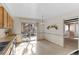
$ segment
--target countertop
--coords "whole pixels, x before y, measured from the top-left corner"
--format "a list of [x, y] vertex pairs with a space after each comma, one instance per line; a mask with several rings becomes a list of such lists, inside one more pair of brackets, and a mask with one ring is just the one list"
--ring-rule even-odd
[[5, 55], [6, 52], [13, 41], [13, 39], [14, 41], [16, 36], [14, 34], [13, 36], [9, 36], [1, 38], [0, 37], [0, 42], [8, 42], [9, 40], [9, 42], [1, 52], [0, 50], [0, 55]]
[[14, 35], [12, 36], [8, 36], [1, 38], [0, 37], [0, 42], [12, 41], [11, 40], [16, 36]]

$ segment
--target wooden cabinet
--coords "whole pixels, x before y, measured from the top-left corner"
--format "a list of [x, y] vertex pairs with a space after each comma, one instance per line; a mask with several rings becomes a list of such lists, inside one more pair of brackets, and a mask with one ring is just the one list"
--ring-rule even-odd
[[14, 26], [13, 23], [14, 23], [12, 18], [11, 23], [11, 28], [15, 27]]
[[12, 24], [13, 24], [12, 18], [10, 16], [10, 25], [9, 25], [11, 29], [13, 28]]
[[0, 7], [0, 28], [4, 27], [3, 26], [3, 8]]
[[6, 27], [10, 28], [10, 16], [8, 14], [8, 26]]
[[0, 7], [0, 28], [8, 28], [12, 29], [13, 27], [13, 19], [12, 18], [3, 7]]
[[12, 29], [13, 27], [13, 18], [12, 20], [11, 16], [8, 15], [8, 28]]
[[6, 10], [4, 10], [4, 28], [7, 28], [8, 24], [8, 12], [7, 14]]

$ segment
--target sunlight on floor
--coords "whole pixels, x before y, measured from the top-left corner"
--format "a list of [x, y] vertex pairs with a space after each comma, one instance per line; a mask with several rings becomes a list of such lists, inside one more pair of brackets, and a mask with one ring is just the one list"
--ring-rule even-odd
[[16, 53], [14, 54], [18, 55], [22, 55], [23, 51], [26, 47], [28, 43], [24, 42], [24, 43], [19, 44], [17, 48], [16, 46]]
[[24, 52], [24, 55], [30, 55], [35, 54], [37, 49], [36, 50], [37, 46], [36, 44], [38, 43], [36, 41], [32, 41], [32, 43], [31, 41], [28, 47], [27, 46], [27, 51]]
[[[36, 53], [36, 46], [37, 42], [36, 38], [37, 40], [36, 36], [31, 37], [31, 40], [35, 40], [34, 41], [30, 41], [29, 45], [28, 46], [28, 42], [23, 42], [19, 44], [16, 48], [16, 53], [14, 54], [19, 55], [28, 55]], [[22, 40], [24, 41], [29, 40], [29, 38], [23, 38]]]
[[29, 37], [24, 38], [22, 38], [22, 42], [23, 41], [31, 40], [29, 39], [34, 40], [38, 39], [37, 38], [36, 36], [31, 36], [33, 37], [30, 37], [30, 39], [29, 38]]

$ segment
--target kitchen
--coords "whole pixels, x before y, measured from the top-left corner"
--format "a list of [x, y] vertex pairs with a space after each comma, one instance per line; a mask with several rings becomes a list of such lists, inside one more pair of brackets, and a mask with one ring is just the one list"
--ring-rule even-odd
[[[70, 45], [64, 44], [65, 42], [64, 43], [63, 34], [65, 34], [63, 33], [63, 22], [66, 17], [67, 19], [72, 19], [76, 17], [75, 15], [78, 15], [79, 13], [74, 11], [72, 12], [72, 16], [71, 13], [69, 13], [66, 15], [64, 14], [64, 15], [61, 15], [61, 13], [65, 13], [61, 11], [64, 11], [64, 10], [66, 11], [65, 9], [64, 10], [63, 9], [61, 10], [61, 5], [64, 8], [64, 6], [67, 7], [66, 9], [68, 9], [68, 11], [74, 9], [74, 7], [73, 6], [77, 6], [77, 4], [42, 4], [42, 3], [41, 4], [35, 4], [34, 2], [32, 5], [30, 2], [28, 5], [27, 3], [20, 3], [19, 5], [18, 3], [11, 3], [9, 4], [9, 3], [2, 3], [2, 4], [0, 4], [0, 50], [1, 52], [0, 53], [1, 55], [11, 55], [12, 54], [12, 55], [16, 55], [15, 53], [17, 53], [18, 55], [21, 54], [21, 55], [24, 55], [24, 54], [26, 55], [26, 54], [28, 54], [29, 51], [28, 50], [30, 50], [31, 53], [29, 53], [30, 54], [36, 55], [37, 53], [38, 55], [47, 54], [47, 55], [50, 55], [50, 54], [55, 55], [56, 54], [56, 55], [66, 54], [67, 55], [69, 53], [73, 51], [78, 49], [78, 46], [77, 46], [78, 44], [76, 43], [77, 45], [76, 45], [77, 47], [75, 48], [75, 46], [70, 46], [72, 44], [70, 43], [71, 41], [70, 42], [68, 41]], [[54, 10], [54, 8], [53, 7], [56, 7], [59, 8], [60, 7], [60, 11], [59, 10], [57, 15], [57, 12], [55, 11], [55, 14], [54, 11], [52, 13], [50, 12], [49, 11]], [[26, 40], [27, 38], [29, 39], [30, 38], [32, 37], [33, 40], [30, 41], [30, 40]], [[56, 15], [57, 16], [58, 15], [58, 17], [55, 17], [55, 18], [51, 16], [52, 14], [54, 16]], [[35, 25], [36, 31], [34, 30], [34, 28], [33, 28]], [[29, 47], [27, 48], [27, 45], [29, 45], [30, 46], [30, 48]], [[29, 43], [29, 42], [31, 42], [30, 44], [27, 44], [27, 42]], [[17, 47], [18, 49], [15, 49], [15, 47]], [[32, 49], [34, 49], [34, 53]], [[58, 15], [59, 13], [61, 16]], [[33, 37], [35, 37], [34, 40]], [[15, 52], [15, 50], [18, 50]], [[46, 8], [45, 6], [47, 6]], [[51, 7], [49, 7], [50, 5]], [[69, 7], [70, 9], [68, 9]], [[48, 29], [48, 27], [50, 28]], [[65, 47], [65, 45], [67, 46]], [[20, 51], [21, 53], [19, 53]], [[75, 8], [76, 9], [77, 7]], [[58, 10], [58, 9], [55, 9]], [[60, 20], [60, 21], [57, 21]], [[71, 8], [73, 8], [71, 9]], [[39, 12], [39, 11], [41, 11]], [[61, 16], [63, 16], [61, 17]], [[49, 20], [51, 20], [49, 21]], [[31, 32], [33, 32], [31, 33]], [[34, 33], [34, 32], [36, 32]], [[23, 38], [25, 38], [23, 39]], [[35, 41], [37, 41], [35, 42]], [[15, 45], [16, 44], [16, 46]], [[51, 5], [52, 5], [52, 6]], [[7, 7], [7, 8], [6, 7]], [[39, 8], [40, 7], [40, 8]], [[70, 7], [71, 7], [71, 8]], [[44, 8], [44, 9], [43, 9]], [[46, 11], [45, 11], [46, 10]], [[48, 12], [47, 12], [48, 11]], [[60, 13], [61, 12], [61, 13]], [[50, 17], [49, 16], [50, 16]], [[64, 18], [64, 19], [63, 18]], [[33, 30], [32, 29], [33, 29]], [[31, 30], [32, 30], [32, 31]], [[48, 49], [49, 48], [49, 49]], [[37, 52], [38, 51], [38, 52]]]

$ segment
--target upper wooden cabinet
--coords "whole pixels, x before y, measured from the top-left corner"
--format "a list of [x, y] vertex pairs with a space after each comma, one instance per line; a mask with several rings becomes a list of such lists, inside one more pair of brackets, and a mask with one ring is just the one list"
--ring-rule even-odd
[[13, 20], [9, 14], [8, 16], [8, 28], [12, 29], [13, 27]]
[[13, 26], [13, 20], [11, 16], [10, 18], [10, 27], [12, 30]]
[[11, 28], [9, 29], [13, 28], [13, 19], [12, 18], [3, 7], [0, 7], [0, 28]]
[[6, 10], [4, 10], [4, 28], [7, 28], [8, 24], [8, 12], [7, 14]]
[[0, 28], [4, 27], [3, 26], [3, 17], [4, 19], [3, 14], [3, 8], [0, 7]]

